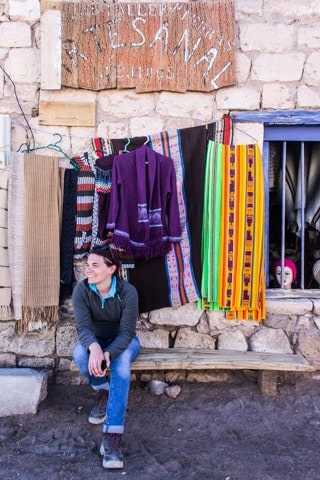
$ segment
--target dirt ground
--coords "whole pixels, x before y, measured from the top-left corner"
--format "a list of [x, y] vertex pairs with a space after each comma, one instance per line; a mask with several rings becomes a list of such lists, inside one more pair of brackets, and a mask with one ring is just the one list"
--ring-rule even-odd
[[102, 427], [89, 424], [87, 419], [94, 397], [88, 385], [72, 386], [53, 385], [49, 387], [47, 397], [35, 415], [22, 415], [0, 418], [0, 480], [116, 480], [120, 479], [141, 480], [320, 480], [320, 382], [300, 377], [279, 383], [277, 397], [262, 397], [254, 380], [237, 373], [230, 383], [180, 383], [182, 393], [175, 399], [151, 394], [145, 384], [132, 383], [123, 440], [123, 452], [125, 456], [124, 470], [108, 471], [102, 468], [102, 459], [99, 453]]

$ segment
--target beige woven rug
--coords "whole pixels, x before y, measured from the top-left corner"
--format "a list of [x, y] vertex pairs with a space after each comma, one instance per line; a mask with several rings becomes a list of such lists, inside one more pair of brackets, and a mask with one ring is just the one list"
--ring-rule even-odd
[[0, 171], [0, 320], [7, 320], [12, 318], [11, 299], [12, 294], [11, 291], [11, 285], [8, 252], [8, 190], [9, 170], [6, 168], [1, 168]]
[[61, 200], [61, 194], [59, 178], [59, 161], [57, 157], [41, 155], [32, 152], [24, 155], [25, 212], [24, 247], [24, 257], [25, 261], [24, 268], [22, 302], [22, 318], [18, 325], [18, 331], [31, 331], [52, 325], [58, 320], [59, 293], [60, 279], [59, 221]]

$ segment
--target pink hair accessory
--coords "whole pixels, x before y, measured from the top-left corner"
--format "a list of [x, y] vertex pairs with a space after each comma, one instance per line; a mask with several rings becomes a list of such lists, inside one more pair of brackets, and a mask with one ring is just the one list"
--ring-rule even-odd
[[[295, 281], [297, 277], [297, 268], [295, 264], [292, 260], [284, 258], [284, 267], [287, 267], [291, 269], [293, 277], [293, 281]], [[281, 259], [280, 259], [276, 261], [274, 265], [274, 272], [275, 272], [277, 267], [282, 265]]]

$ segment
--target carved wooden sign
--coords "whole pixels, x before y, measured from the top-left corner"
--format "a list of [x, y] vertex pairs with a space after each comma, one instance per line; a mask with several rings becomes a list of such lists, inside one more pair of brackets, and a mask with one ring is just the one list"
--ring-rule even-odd
[[234, 8], [233, 0], [211, 0], [186, 3], [80, 3], [62, 2], [62, 64], [61, 83], [65, 86], [97, 90], [116, 88], [135, 88], [137, 92], [166, 91], [184, 92], [188, 90], [208, 92], [229, 85], [235, 84], [235, 41]]

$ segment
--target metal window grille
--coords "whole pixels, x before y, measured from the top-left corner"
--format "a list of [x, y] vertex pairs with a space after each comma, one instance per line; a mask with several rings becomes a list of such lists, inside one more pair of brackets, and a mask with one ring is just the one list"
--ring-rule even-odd
[[[293, 254], [299, 274], [296, 287], [303, 289], [316, 287], [312, 282], [312, 266], [310, 271], [310, 261], [315, 260], [318, 250], [320, 256], [320, 232], [313, 231], [312, 226], [306, 223], [305, 217], [307, 194], [306, 173], [308, 166], [308, 158], [311, 148], [320, 142], [320, 126], [271, 126], [265, 125], [263, 153], [263, 158], [265, 177], [265, 259], [266, 286], [272, 288], [271, 280], [273, 275], [273, 270], [272, 266], [276, 258], [281, 258], [282, 266], [285, 258]], [[319, 176], [319, 193], [320, 191], [320, 155], [319, 158], [319, 167], [317, 171]], [[290, 245], [290, 227], [293, 231], [292, 240], [294, 245]], [[282, 270], [281, 288], [283, 288], [283, 268]], [[312, 199], [317, 204], [317, 198]]]

